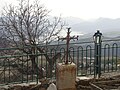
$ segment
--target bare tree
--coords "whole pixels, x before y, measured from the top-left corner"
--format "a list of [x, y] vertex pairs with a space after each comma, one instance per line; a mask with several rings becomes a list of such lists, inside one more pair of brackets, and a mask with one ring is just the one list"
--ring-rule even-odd
[[[4, 26], [4, 31], [5, 29], [7, 39], [8, 39], [13, 43], [12, 46], [17, 47], [18, 47], [18, 49], [27, 54], [29, 54], [30, 60], [31, 58], [32, 65], [33, 65], [35, 70], [37, 70], [39, 69], [35, 61], [35, 55], [34, 55], [37, 49], [40, 53], [44, 53], [47, 52], [36, 45], [43, 44], [46, 42], [49, 43], [56, 38], [59, 33], [63, 28], [66, 25], [62, 22], [61, 17], [56, 18], [56, 16], [54, 19], [50, 20], [49, 15], [49, 11], [42, 5], [39, 4], [41, 3], [37, 1], [33, 1], [35, 2], [31, 4], [29, 1], [30, 0], [20, 0], [18, 6], [11, 5], [7, 6], [3, 9], [2, 17], [1, 18], [2, 26]], [[55, 62], [51, 63], [51, 60], [47, 54], [43, 54], [51, 67], [53, 63]], [[56, 58], [58, 55], [58, 53], [52, 58], [56, 60]], [[21, 47], [29, 46], [30, 47], [26, 49]]]

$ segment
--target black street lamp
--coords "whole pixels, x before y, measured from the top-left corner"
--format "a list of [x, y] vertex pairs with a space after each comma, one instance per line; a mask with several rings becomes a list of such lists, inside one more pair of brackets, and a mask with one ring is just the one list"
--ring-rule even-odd
[[97, 30], [97, 31], [93, 36], [94, 42], [97, 44], [101, 43], [102, 39], [101, 41], [102, 32], [101, 34], [99, 30]]
[[95, 60], [94, 63], [95, 61], [94, 65], [95, 63], [94, 68], [95, 68], [94, 71], [94, 76], [97, 77], [98, 75], [98, 79], [100, 77], [101, 73], [101, 50], [102, 38], [101, 40], [102, 32], [101, 34], [99, 30], [97, 30], [97, 32], [93, 35], [93, 39], [95, 44], [95, 51], [94, 52], [95, 56]]

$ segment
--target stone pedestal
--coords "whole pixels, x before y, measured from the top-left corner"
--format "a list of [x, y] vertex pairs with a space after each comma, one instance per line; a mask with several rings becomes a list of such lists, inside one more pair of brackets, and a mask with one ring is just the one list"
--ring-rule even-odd
[[76, 90], [75, 84], [76, 76], [76, 65], [74, 63], [65, 65], [66, 64], [59, 63], [58, 62], [57, 67], [56, 78], [57, 76], [56, 80], [57, 90]]

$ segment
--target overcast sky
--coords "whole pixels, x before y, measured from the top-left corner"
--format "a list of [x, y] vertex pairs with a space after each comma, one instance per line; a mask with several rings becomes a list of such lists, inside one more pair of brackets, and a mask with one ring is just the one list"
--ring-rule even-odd
[[[95, 19], [100, 17], [115, 18], [120, 18], [120, 0], [42, 0], [42, 1], [47, 8], [52, 11], [51, 14], [51, 15], [56, 16], [60, 15], [61, 13], [62, 17], [78, 17], [82, 19], [88, 20], [89, 19]], [[7, 3], [16, 3], [17, 0], [0, 0], [1, 6], [0, 4], [0, 8], [4, 6], [6, 2]]]
[[69, 16], [78, 17], [84, 19], [92, 19], [101, 17], [114, 18], [119, 18], [120, 16], [120, 0], [43, 0], [46, 1], [46, 6], [50, 9], [52, 9], [53, 13], [54, 14], [56, 15], [60, 13], [64, 16]]

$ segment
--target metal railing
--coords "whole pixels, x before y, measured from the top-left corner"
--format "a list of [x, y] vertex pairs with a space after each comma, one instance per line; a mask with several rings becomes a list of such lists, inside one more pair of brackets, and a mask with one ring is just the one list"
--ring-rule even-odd
[[[21, 51], [17, 48], [0, 48], [0, 84], [20, 83], [26, 82], [39, 82], [39, 79], [44, 78], [42, 77], [52, 78], [56, 77], [56, 64], [58, 63], [62, 63], [65, 61], [66, 45], [64, 44], [61, 44], [57, 45], [37, 46], [37, 47], [46, 49], [46, 52], [44, 53], [39, 52], [36, 48], [35, 52], [32, 54], [27, 54]], [[85, 75], [96, 75], [96, 67], [98, 67], [96, 64], [95, 43], [92, 41], [88, 41], [90, 42], [84, 42], [72, 43], [70, 44], [69, 53], [68, 58], [69, 56], [69, 61], [70, 61], [74, 62], [77, 66], [77, 74], [78, 76]], [[101, 60], [99, 64], [100, 65], [100, 69], [99, 74], [111, 72], [118, 71], [120, 67], [120, 39], [117, 40], [103, 40], [101, 43], [101, 52], [100, 56]], [[31, 56], [35, 56], [34, 60], [31, 60]], [[29, 46], [27, 47], [23, 47], [26, 49], [30, 48]], [[34, 66], [36, 63], [36, 69]], [[36, 60], [35, 61], [35, 62], [32, 61]]]

